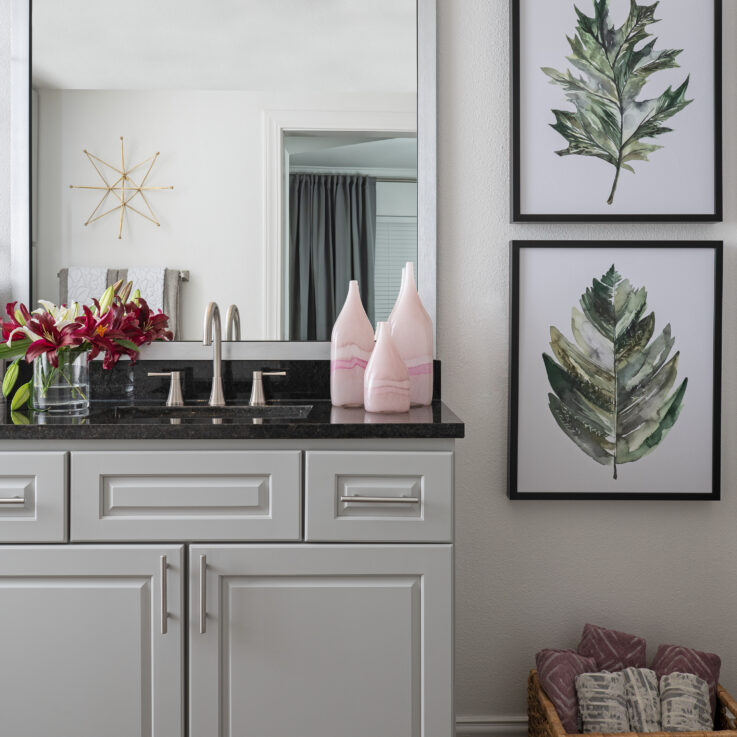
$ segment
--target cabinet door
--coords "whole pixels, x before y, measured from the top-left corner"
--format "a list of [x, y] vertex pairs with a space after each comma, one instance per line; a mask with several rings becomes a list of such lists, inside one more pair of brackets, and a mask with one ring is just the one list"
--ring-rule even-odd
[[0, 733], [28, 737], [178, 737], [183, 734], [182, 616], [183, 612], [182, 570], [184, 549], [180, 546], [116, 547], [2, 546], [0, 556]]
[[230, 545], [210, 546], [190, 547], [190, 737], [344, 737], [448, 737], [453, 734], [452, 681], [452, 555], [451, 546], [328, 545], [300, 546]]

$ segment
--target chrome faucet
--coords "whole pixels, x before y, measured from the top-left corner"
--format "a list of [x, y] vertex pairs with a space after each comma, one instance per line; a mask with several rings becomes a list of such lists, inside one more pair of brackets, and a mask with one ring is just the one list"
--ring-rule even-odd
[[222, 328], [219, 308], [216, 302], [210, 302], [207, 307], [204, 316], [203, 345], [208, 346], [213, 344], [213, 327], [214, 329], [213, 374], [212, 387], [209, 402], [209, 406], [224, 406], [225, 404], [221, 375], [222, 351]]
[[238, 306], [232, 303], [228, 308], [226, 315], [226, 341], [241, 341], [241, 322]]

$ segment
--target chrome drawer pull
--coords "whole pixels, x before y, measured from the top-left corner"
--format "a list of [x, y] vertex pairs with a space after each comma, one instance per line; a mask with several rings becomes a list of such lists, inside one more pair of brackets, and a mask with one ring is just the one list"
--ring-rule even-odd
[[199, 629], [200, 634], [206, 634], [206, 555], [200, 555], [199, 562], [199, 567], [200, 581], [199, 592], [200, 596]]
[[23, 506], [26, 500], [22, 497], [13, 497], [11, 498], [0, 498], [0, 505], [4, 505], [9, 506], [18, 505]]
[[160, 558], [160, 584], [161, 588], [160, 592], [161, 602], [161, 634], [163, 635], [167, 634], [168, 624], [167, 582], [167, 556], [163, 554]]
[[409, 497], [379, 497], [357, 496], [340, 496], [340, 502], [344, 503], [352, 502], [356, 503], [377, 504], [419, 504], [421, 500], [419, 498]]

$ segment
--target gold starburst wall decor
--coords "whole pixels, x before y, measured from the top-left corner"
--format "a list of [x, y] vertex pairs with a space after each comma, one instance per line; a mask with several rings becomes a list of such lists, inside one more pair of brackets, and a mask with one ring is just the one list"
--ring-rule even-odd
[[[92, 154], [85, 149], [84, 153], [102, 181], [104, 186], [90, 186], [70, 185], [70, 188], [93, 190], [104, 192], [101, 199], [84, 224], [86, 226], [102, 218], [107, 215], [119, 210], [119, 226], [118, 239], [122, 238], [123, 223], [126, 210], [133, 212], [160, 226], [147, 197], [145, 192], [156, 190], [173, 190], [174, 186], [149, 186], [146, 182], [159, 155], [159, 152], [130, 168], [126, 168], [123, 137], [120, 136], [120, 168], [112, 165]], [[115, 206], [103, 212], [99, 212], [111, 194], [118, 201]], [[149, 164], [139, 184], [131, 177], [132, 173]], [[149, 214], [143, 212], [130, 203], [139, 195]], [[113, 171], [113, 176], [117, 176], [111, 184], [105, 175], [103, 166]]]

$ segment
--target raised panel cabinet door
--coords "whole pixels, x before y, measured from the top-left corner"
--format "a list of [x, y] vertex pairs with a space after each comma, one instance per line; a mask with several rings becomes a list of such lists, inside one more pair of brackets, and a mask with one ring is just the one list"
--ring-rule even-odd
[[21, 452], [0, 452], [0, 543], [31, 542], [64, 542], [67, 538], [67, 495], [66, 491], [67, 463], [67, 454], [63, 452]]
[[201, 451], [178, 451], [87, 451], [71, 453], [71, 491], [74, 502], [71, 512], [71, 540], [76, 541], [104, 541], [281, 540], [300, 540], [302, 531], [301, 452], [297, 450], [279, 451]]
[[0, 546], [0, 734], [27, 737], [183, 737], [183, 546]]
[[205, 546], [190, 546], [190, 617], [189, 621], [190, 699], [190, 737], [451, 737], [454, 726], [452, 695], [452, 550], [450, 545], [413, 545]]

